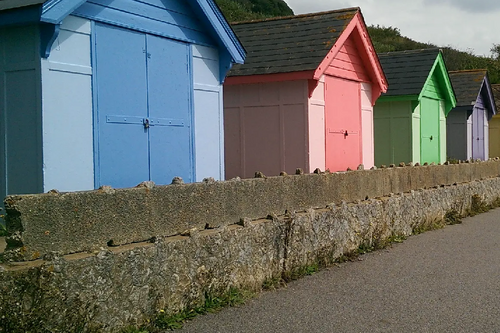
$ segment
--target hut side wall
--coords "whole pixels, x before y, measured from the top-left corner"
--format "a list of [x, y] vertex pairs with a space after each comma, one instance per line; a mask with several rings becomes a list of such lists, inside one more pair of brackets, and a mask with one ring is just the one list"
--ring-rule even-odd
[[54, 188], [63, 191], [90, 190], [94, 188], [93, 122], [92, 111], [92, 85], [91, 42], [91, 24], [88, 20], [72, 16], [68, 16], [62, 23], [60, 33], [53, 45], [48, 59], [42, 59], [42, 104], [43, 130], [44, 192]]
[[36, 25], [0, 29], [0, 80], [1, 84], [0, 95], [0, 152], [0, 197], [10, 194], [36, 193], [43, 191], [42, 158], [41, 109], [39, 35], [39, 31]]
[[253, 177], [256, 171], [262, 172], [266, 175], [278, 175], [282, 171], [293, 174], [298, 167], [308, 170], [308, 145], [307, 130], [308, 84], [307, 80], [235, 85], [224, 85], [224, 120], [226, 180], [237, 176], [247, 178]]
[[219, 80], [219, 52], [215, 48], [193, 45], [193, 65], [194, 87], [194, 105], [195, 139], [196, 181], [200, 181], [207, 177], [212, 177], [218, 180], [224, 179], [224, 153], [223, 96], [222, 86]]
[[324, 144], [325, 140], [325, 76], [322, 76], [313, 90], [310, 94], [309, 102], [308, 123], [309, 151], [309, 171], [314, 171], [317, 167], [321, 170], [325, 170], [325, 156], [326, 152]]
[[489, 122], [489, 156], [492, 158], [496, 157], [500, 157], [500, 115], [497, 115], [492, 117], [492, 118]]

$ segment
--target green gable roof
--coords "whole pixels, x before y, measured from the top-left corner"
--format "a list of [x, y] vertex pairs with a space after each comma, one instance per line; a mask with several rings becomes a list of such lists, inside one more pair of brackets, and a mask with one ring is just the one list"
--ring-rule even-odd
[[379, 53], [379, 59], [388, 81], [389, 87], [387, 93], [382, 95], [381, 98], [412, 96], [416, 99], [420, 99], [426, 92], [426, 90], [433, 81], [439, 84], [439, 92], [446, 102], [446, 113], [456, 106], [456, 99], [441, 51], [437, 48], [429, 49], [414, 50], [384, 53]]
[[425, 50], [417, 50], [397, 52], [381, 53], [378, 54], [382, 67], [387, 78], [389, 87], [387, 93], [382, 96], [420, 95], [439, 54], [439, 49], [427, 49]]

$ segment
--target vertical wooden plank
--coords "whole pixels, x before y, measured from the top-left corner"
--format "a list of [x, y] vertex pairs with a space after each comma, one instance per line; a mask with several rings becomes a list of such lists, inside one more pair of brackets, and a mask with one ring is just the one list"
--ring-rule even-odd
[[257, 170], [267, 175], [277, 175], [280, 171], [280, 159], [281, 141], [279, 128], [280, 122], [280, 115], [279, 106], [258, 106], [256, 107], [245, 107], [243, 111], [243, 133], [245, 142], [244, 145], [245, 149], [244, 153], [245, 169], [244, 178], [252, 178]]
[[445, 105], [445, 101], [440, 99], [439, 104], [439, 159], [438, 163], [442, 163], [446, 162], [447, 158], [447, 153], [446, 149], [447, 145], [446, 141], [447, 137], [446, 132], [446, 124]]
[[420, 137], [421, 127], [421, 103], [416, 101], [411, 101], [411, 107], [413, 111], [412, 114], [412, 132], [411, 130], [412, 136], [412, 159], [413, 163], [420, 163], [421, 159], [421, 141]]
[[[148, 98], [149, 116], [152, 121], [152, 125], [149, 129], [150, 151], [150, 179], [159, 184], [170, 184], [174, 177], [182, 177], [185, 182], [194, 182], [194, 173], [192, 143], [193, 139], [191, 121], [192, 110], [191, 105], [191, 79], [189, 71], [190, 65], [189, 48], [187, 44], [155, 36], [147, 35], [147, 47], [148, 59], [147, 63], [148, 83]], [[171, 119], [183, 125], [165, 126], [165, 122]], [[159, 126], [154, 123], [155, 118], [164, 122]]]
[[295, 171], [296, 166], [305, 168], [307, 164], [307, 123], [307, 80], [302, 81], [278, 82], [272, 82], [256, 84], [229, 85], [224, 87], [225, 104], [224, 109], [225, 131], [225, 144], [226, 178], [238, 176], [247, 178], [252, 177], [257, 170], [268, 176], [278, 175], [284, 168], [291, 172]]
[[374, 108], [374, 128], [375, 156], [374, 164], [378, 166], [391, 164], [392, 158], [392, 154], [391, 119], [391, 102], [377, 102]]
[[325, 77], [323, 76], [319, 81], [313, 91], [309, 100], [308, 113], [308, 140], [309, 162], [309, 171], [313, 171], [317, 168], [324, 170], [326, 169], [325, 162], [325, 155], [326, 151], [325, 146], [325, 99], [325, 82], [324, 84]]
[[[98, 153], [100, 168], [95, 172], [99, 172], [100, 185], [110, 185], [114, 187], [131, 187], [150, 179], [149, 166], [148, 132], [141, 123], [131, 121], [147, 117], [148, 104], [147, 97], [146, 56], [147, 58], [146, 40], [144, 34], [103, 24], [96, 24], [95, 40], [96, 58], [95, 68], [97, 96], [96, 110], [99, 123], [98, 133], [99, 138]], [[109, 116], [119, 116], [130, 123], [119, 123], [115, 121], [109, 121]]]
[[63, 21], [58, 39], [54, 43], [49, 58], [42, 60], [43, 127], [44, 191], [56, 188], [61, 191], [89, 190], [94, 188], [94, 168], [92, 106], [92, 72], [90, 54], [91, 41], [90, 34], [90, 22], [70, 15]]
[[489, 122], [489, 157], [493, 158], [498, 157], [500, 157], [500, 116], [493, 116], [493, 117]]
[[307, 172], [307, 158], [306, 153], [307, 149], [306, 142], [306, 135], [305, 110], [304, 105], [284, 105], [284, 133], [283, 137], [284, 141], [284, 166], [283, 170], [290, 174], [293, 174], [297, 168], [301, 168]]
[[488, 160], [489, 158], [489, 126], [488, 115], [488, 111], [485, 107], [483, 114], [484, 118], [483, 122], [484, 126], [483, 132], [484, 142], [484, 153], [483, 160]]
[[464, 160], [468, 159], [468, 147], [471, 146], [471, 141], [467, 141], [467, 111], [457, 110], [452, 110], [448, 115], [446, 120], [447, 126], [447, 159], [451, 159]]
[[0, 94], [0, 105], [1, 163], [0, 167], [1, 181], [0, 195], [3, 199], [6, 194], [14, 194], [37, 193], [43, 191], [42, 156], [40, 70], [40, 59], [38, 51], [38, 31], [36, 25], [19, 27], [0, 29], [0, 82], [2, 88]]
[[485, 144], [484, 140], [485, 134], [485, 116], [484, 118], [485, 110], [482, 108], [477, 106], [473, 108], [472, 119], [472, 129], [473, 127], [472, 136], [472, 158], [477, 159], [484, 160], [484, 152]]
[[326, 168], [332, 171], [344, 171], [348, 168], [355, 170], [362, 161], [361, 156], [361, 116], [360, 93], [360, 85], [358, 82], [327, 76], [325, 82], [327, 86], [326, 93], [326, 111], [325, 115], [326, 129]]
[[223, 110], [221, 101], [222, 95], [222, 86], [219, 80], [219, 54], [217, 49], [206, 47], [193, 45], [194, 102], [195, 139], [196, 155], [196, 180], [200, 181], [205, 178], [212, 177], [218, 180], [224, 179], [224, 161], [223, 156], [224, 138], [223, 117]]
[[374, 136], [373, 107], [371, 102], [372, 94], [372, 88], [371, 84], [367, 83], [361, 83], [361, 104], [362, 112], [361, 116], [362, 120], [362, 162], [365, 168], [369, 168], [373, 167], [375, 163], [374, 156]]
[[401, 161], [406, 163], [411, 162], [412, 156], [412, 124], [411, 101], [393, 101], [391, 102], [378, 102], [375, 106], [375, 162], [378, 166], [382, 165], [399, 164]]
[[439, 153], [440, 143], [439, 136], [440, 122], [439, 118], [440, 110], [439, 101], [434, 99], [423, 97], [421, 103], [421, 163], [439, 163], [440, 159], [440, 151]]

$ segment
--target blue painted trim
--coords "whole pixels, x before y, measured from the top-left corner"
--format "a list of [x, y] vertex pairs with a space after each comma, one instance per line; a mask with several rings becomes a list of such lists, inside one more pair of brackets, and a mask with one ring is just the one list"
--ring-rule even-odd
[[[496, 105], [493, 93], [489, 79], [488, 73], [487, 72], [480, 90], [485, 91], [485, 95], [488, 97], [486, 99], [488, 103], [488, 120], [492, 120], [490, 119], [497, 113], [496, 110]], [[483, 95], [483, 99], [485, 99], [484, 97]]]
[[230, 26], [216, 3], [212, 0], [189, 0], [196, 12], [202, 11], [203, 15], [208, 21], [215, 31], [220, 43], [226, 48], [235, 63], [242, 64], [246, 57], [246, 53], [244, 47], [239, 41], [236, 35]]
[[228, 73], [232, 67], [233, 65], [232, 57], [231, 56], [227, 50], [222, 50], [219, 54], [219, 70], [220, 80], [221, 84], [223, 84]]
[[101, 8], [92, 3], [88, 3], [75, 10], [72, 15], [104, 23], [150, 34], [184, 42], [210, 46], [212, 47], [216, 45], [208, 33], [175, 25], [169, 23], [157, 21], [141, 15], [136, 15], [133, 13], [126, 13], [119, 11], [101, 12]]
[[2, 11], [0, 11], [0, 27], [5, 26], [21, 25], [37, 23], [40, 22], [41, 9], [41, 5], [37, 5], [33, 6], [29, 6]]
[[63, 19], [69, 15], [76, 9], [87, 1], [85, 0], [49, 0], [43, 4], [41, 17], [41, 21], [49, 23], [56, 24], [60, 23]]
[[193, 61], [193, 57], [192, 46], [188, 44], [188, 72], [190, 85], [189, 104], [189, 113], [190, 135], [190, 143], [191, 175], [191, 182], [196, 182], [196, 158], [195, 135], [195, 118], [194, 114], [195, 110], [194, 105], [194, 82]]
[[95, 21], [91, 21], [91, 56], [92, 78], [92, 104], [93, 126], [93, 143], [94, 165], [94, 188], [97, 189], [100, 185], [100, 168], [99, 145], [99, 124], [97, 112], [98, 98], [97, 86], [96, 63], [96, 36]]
[[52, 46], [59, 34], [60, 30], [60, 24], [54, 24], [40, 23], [40, 53], [41, 57], [46, 59], [49, 57]]

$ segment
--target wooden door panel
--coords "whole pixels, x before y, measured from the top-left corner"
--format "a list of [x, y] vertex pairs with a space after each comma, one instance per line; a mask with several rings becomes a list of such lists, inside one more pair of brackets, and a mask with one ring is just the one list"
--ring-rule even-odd
[[439, 163], [439, 101], [427, 98], [423, 98], [421, 102], [422, 103], [421, 108], [421, 163]]
[[325, 128], [326, 132], [326, 168], [332, 171], [345, 171], [347, 168], [356, 169], [361, 162], [361, 118], [360, 95], [360, 83], [353, 81], [345, 80], [333, 77], [326, 77], [326, 105], [325, 120], [326, 124]]
[[131, 187], [149, 179], [148, 135], [142, 121], [147, 115], [146, 47], [144, 34], [103, 24], [96, 24], [95, 31], [95, 47], [96, 85], [97, 95], [96, 112], [98, 120], [98, 140], [96, 168], [98, 179], [98, 185], [109, 185], [115, 187]]
[[190, 110], [191, 86], [189, 71], [189, 48], [187, 44], [163, 38], [147, 35], [148, 63], [148, 93], [149, 111], [148, 118], [150, 122], [149, 134], [150, 146], [150, 166], [151, 180], [158, 184], [170, 184], [174, 176], [182, 177], [185, 182], [193, 181], [192, 143]]

